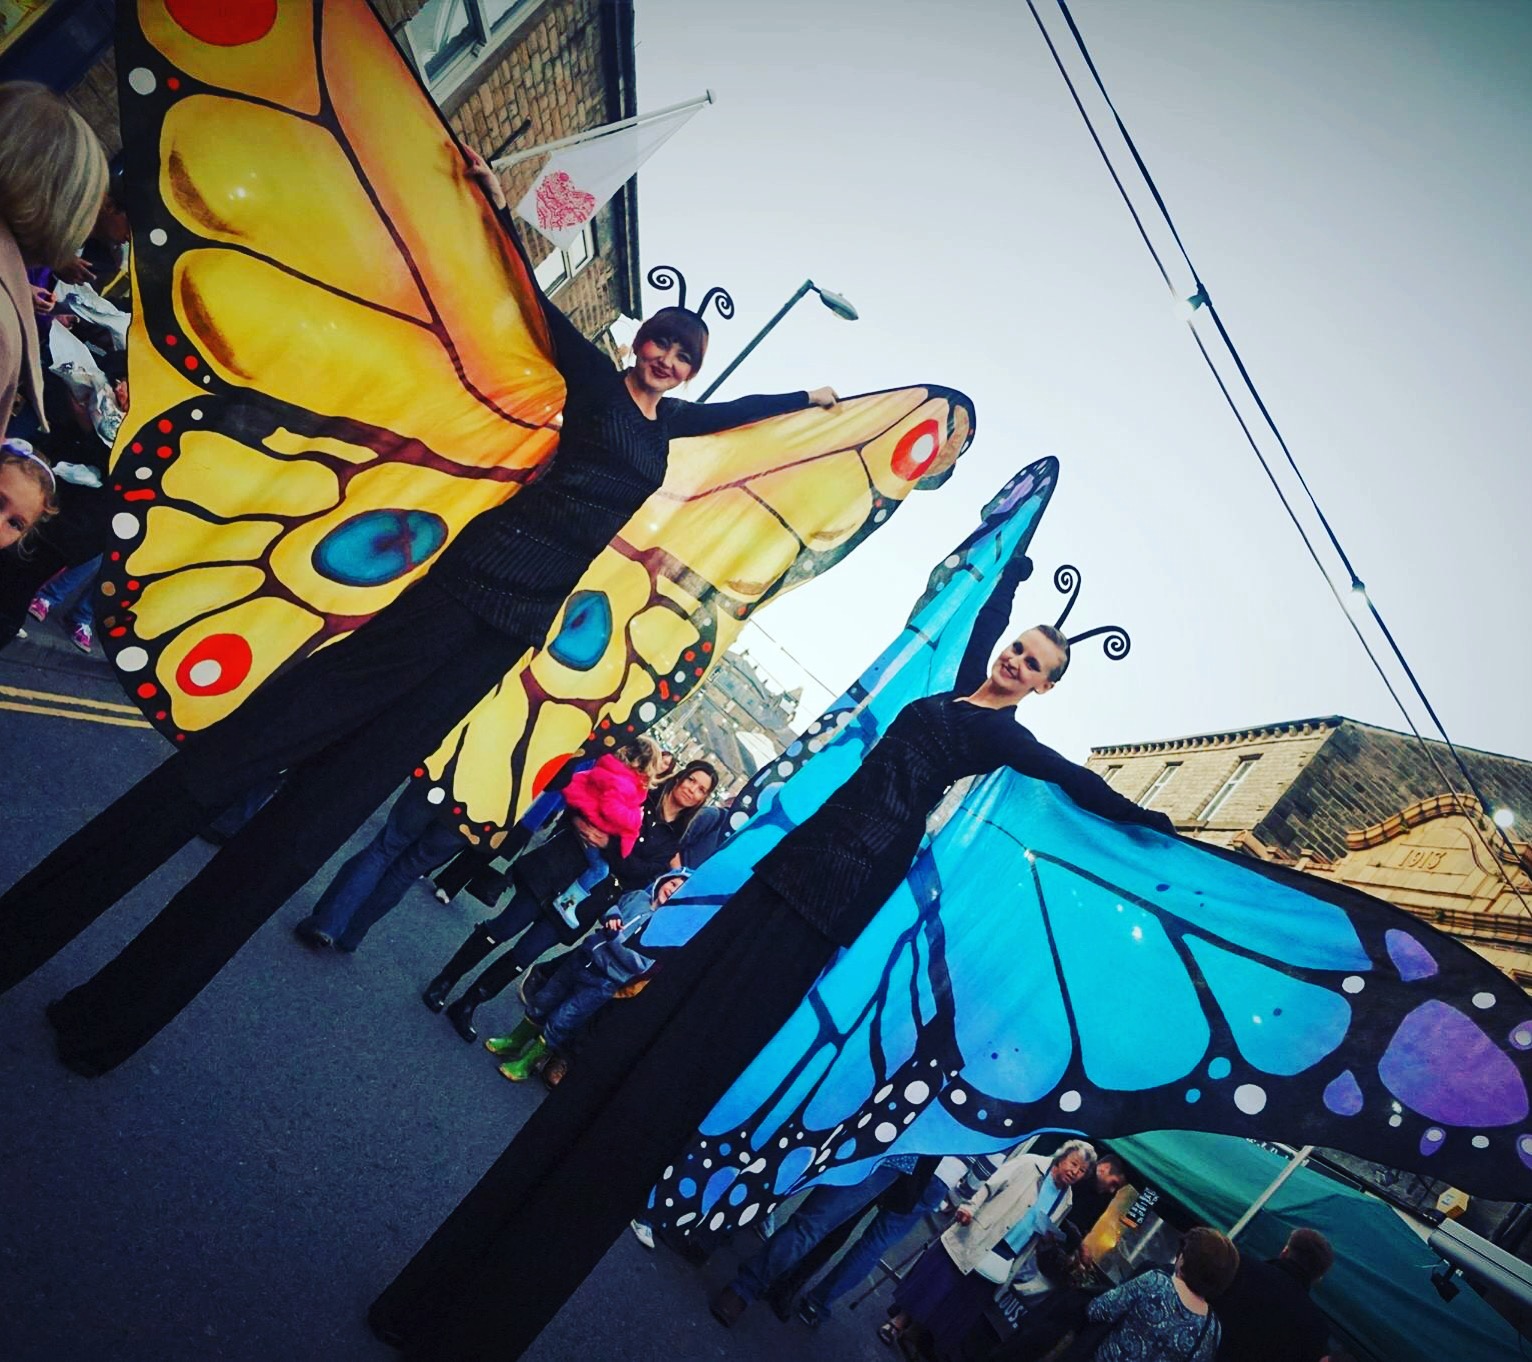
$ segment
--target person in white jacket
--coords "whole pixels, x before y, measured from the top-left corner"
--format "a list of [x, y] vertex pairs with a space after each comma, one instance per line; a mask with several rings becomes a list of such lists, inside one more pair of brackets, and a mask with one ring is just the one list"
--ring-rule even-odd
[[952, 1223], [896, 1291], [889, 1321], [878, 1331], [886, 1343], [893, 1343], [913, 1322], [928, 1331], [937, 1358], [957, 1357], [964, 1338], [979, 1320], [988, 1301], [1022, 1272], [1030, 1272], [1038, 1245], [1056, 1234], [1072, 1203], [1071, 1187], [1090, 1174], [1096, 1159], [1094, 1148], [1083, 1140], [1069, 1140], [1050, 1158], [1014, 1152], [978, 1190], [972, 1200], [956, 1207]]

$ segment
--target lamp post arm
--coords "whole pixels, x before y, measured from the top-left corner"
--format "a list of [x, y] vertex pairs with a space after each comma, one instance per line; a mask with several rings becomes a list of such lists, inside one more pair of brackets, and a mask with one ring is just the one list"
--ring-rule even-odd
[[797, 290], [757, 333], [751, 340], [707, 388], [698, 400], [705, 403], [709, 398], [797, 303], [814, 287], [811, 280], [806, 280]]

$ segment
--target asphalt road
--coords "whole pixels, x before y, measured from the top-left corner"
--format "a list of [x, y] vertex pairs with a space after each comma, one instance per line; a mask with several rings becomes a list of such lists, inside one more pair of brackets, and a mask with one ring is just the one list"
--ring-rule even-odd
[[[285, 906], [180, 1018], [132, 1061], [94, 1081], [75, 1076], [57, 1064], [42, 1007], [107, 960], [211, 851], [197, 842], [0, 1004], [0, 1362], [384, 1361], [397, 1355], [373, 1339], [362, 1321], [367, 1304], [468, 1189], [544, 1094], [540, 1084], [509, 1085], [489, 1057], [421, 1007], [418, 990], [475, 921], [473, 900], [444, 909], [419, 886], [352, 957], [303, 949], [290, 932], [339, 862]], [[32, 627], [33, 637], [0, 652], [0, 742], [5, 782], [0, 884], [6, 884], [163, 757], [165, 743], [137, 721], [104, 663], [78, 655], [52, 626]], [[781, 1324], [760, 1304], [727, 1332], [706, 1313], [706, 1298], [758, 1242], [747, 1233], [700, 1270], [624, 1236], [529, 1354], [537, 1362], [716, 1358], [859, 1362], [890, 1357], [873, 1335], [889, 1294], [886, 1286], [852, 1315], [843, 1308], [820, 1330]], [[480, 1017], [507, 1030], [519, 1013], [509, 991]]]

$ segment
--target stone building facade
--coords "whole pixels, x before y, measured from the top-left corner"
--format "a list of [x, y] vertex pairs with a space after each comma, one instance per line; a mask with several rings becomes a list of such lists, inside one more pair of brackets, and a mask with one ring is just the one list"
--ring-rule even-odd
[[[490, 158], [548, 142], [635, 114], [633, 0], [370, 0], [374, 8], [419, 73], [458, 137]], [[35, 79], [61, 91], [90, 120], [111, 156], [121, 149], [115, 65], [111, 48], [114, 5], [108, 0], [51, 0], [14, 42], [0, 49], [0, 79]], [[597, 216], [586, 239], [570, 252], [560, 252], [528, 226], [521, 233], [545, 289], [586, 334], [601, 339], [620, 315], [638, 317], [641, 305], [636, 188], [632, 180]], [[512, 166], [503, 178], [511, 203], [520, 198], [537, 174], [541, 157]]]

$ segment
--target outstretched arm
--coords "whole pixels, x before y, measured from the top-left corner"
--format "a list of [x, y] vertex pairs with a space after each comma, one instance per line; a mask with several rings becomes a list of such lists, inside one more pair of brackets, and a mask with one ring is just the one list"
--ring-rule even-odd
[[1118, 823], [1135, 824], [1174, 836], [1174, 823], [1162, 812], [1143, 808], [1115, 791], [1099, 776], [1039, 742], [1024, 728], [1013, 724], [1008, 726], [1006, 763], [1021, 773], [1056, 784], [1077, 804], [1088, 811]]
[[668, 398], [664, 403], [665, 415], [670, 434], [676, 438], [709, 434], [745, 425], [774, 416], [804, 409], [812, 405], [831, 407], [838, 399], [832, 389], [820, 388], [810, 391], [800, 391], [774, 395], [754, 395], [722, 403], [691, 403]]
[[1030, 560], [1019, 552], [1005, 567], [996, 585], [976, 616], [967, 648], [960, 663], [953, 688], [961, 695], [972, 694], [987, 677], [990, 657], [998, 640], [1008, 624], [1015, 591], [1030, 569]]
[[479, 183], [495, 208], [502, 227], [522, 260], [553, 341], [556, 365], [567, 380], [588, 372], [610, 373], [614, 367], [610, 358], [581, 332], [542, 290], [497, 176], [476, 150], [464, 147], [464, 153], [468, 164], [470, 177]]

